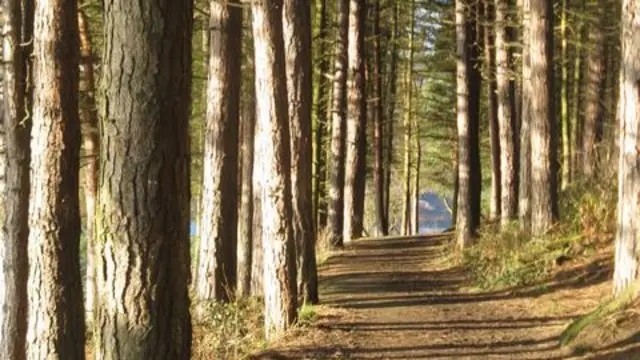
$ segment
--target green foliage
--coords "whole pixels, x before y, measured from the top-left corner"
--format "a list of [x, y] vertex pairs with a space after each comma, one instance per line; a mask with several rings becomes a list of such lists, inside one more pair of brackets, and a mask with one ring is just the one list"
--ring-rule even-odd
[[263, 328], [264, 319], [262, 314], [263, 306], [262, 302], [255, 299], [241, 299], [234, 303], [225, 304], [213, 302], [207, 305], [206, 318], [199, 323], [194, 325], [194, 338], [193, 355], [194, 359], [242, 359], [265, 346]]
[[317, 314], [315, 306], [310, 304], [305, 304], [299, 309], [298, 320], [299, 324], [304, 325], [304, 324], [308, 324], [314, 322], [317, 318]]
[[599, 246], [610, 246], [615, 228], [615, 210], [616, 198], [615, 189], [606, 181], [600, 184], [576, 184], [561, 195], [561, 211], [563, 217], [560, 222], [544, 236], [533, 239], [522, 234], [519, 230], [519, 223], [515, 222], [501, 230], [499, 224], [493, 223], [483, 227], [477, 243], [463, 253], [463, 265], [471, 272], [478, 286], [485, 289], [495, 289], [535, 285], [548, 278], [554, 269], [566, 260], [589, 255]]

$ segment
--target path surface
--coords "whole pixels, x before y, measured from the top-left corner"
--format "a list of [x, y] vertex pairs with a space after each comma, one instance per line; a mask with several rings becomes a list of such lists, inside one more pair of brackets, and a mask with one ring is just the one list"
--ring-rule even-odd
[[[595, 262], [586, 267], [575, 269], [564, 274], [561, 281], [550, 283], [544, 287], [516, 293], [506, 292], [478, 293], [469, 291], [465, 277], [461, 270], [445, 262], [445, 246], [449, 246], [447, 236], [423, 238], [361, 241], [328, 261], [321, 269], [322, 306], [319, 311], [319, 319], [311, 326], [301, 329], [284, 339], [257, 358], [262, 359], [555, 359], [573, 358], [570, 349], [558, 347], [557, 337], [571, 320], [596, 306], [599, 298], [610, 290], [604, 281], [609, 271], [601, 262]], [[640, 346], [631, 348], [615, 354], [604, 352], [595, 358], [640, 359]]]

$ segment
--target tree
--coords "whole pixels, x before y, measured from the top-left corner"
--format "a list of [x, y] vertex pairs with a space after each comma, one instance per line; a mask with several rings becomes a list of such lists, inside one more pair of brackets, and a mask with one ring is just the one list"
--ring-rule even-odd
[[315, 249], [315, 232], [313, 220], [312, 175], [312, 104], [313, 98], [311, 56], [311, 11], [310, 2], [306, 0], [285, 0], [283, 25], [286, 62], [289, 123], [291, 134], [291, 175], [293, 206], [293, 213], [294, 235], [297, 249], [298, 283], [299, 295], [304, 303], [318, 303], [317, 276]]
[[339, 248], [343, 243], [344, 199], [346, 132], [346, 113], [347, 103], [346, 90], [348, 49], [347, 44], [349, 29], [349, 0], [338, 0], [336, 11], [338, 19], [338, 33], [335, 45], [335, 71], [333, 83], [333, 109], [331, 131], [331, 163], [328, 193], [329, 197], [328, 210], [328, 229], [331, 245]]
[[190, 166], [188, 122], [191, 99], [191, 68], [193, 17], [192, 1], [176, 1], [164, 0], [141, 3], [116, 0], [106, 0], [104, 4], [104, 29], [106, 49], [104, 53], [102, 82], [103, 94], [101, 111], [102, 139], [100, 153], [110, 155], [101, 157], [100, 167], [101, 177], [96, 229], [100, 246], [98, 286], [97, 316], [95, 320], [95, 355], [101, 359], [188, 359], [191, 352], [191, 323], [189, 309], [188, 285], [190, 266], [189, 232]]
[[292, 222], [291, 176], [289, 167], [291, 163], [289, 126], [288, 121], [287, 88], [285, 68], [285, 53], [283, 35], [282, 0], [255, 0], [252, 5], [256, 72], [257, 119], [256, 143], [261, 145], [255, 151], [261, 154], [261, 160], [257, 165], [263, 178], [261, 182], [262, 233], [264, 258], [265, 333], [268, 341], [280, 333], [290, 327], [297, 319], [297, 301], [295, 247]]
[[521, 0], [520, 15], [522, 19], [522, 37], [523, 41], [522, 64], [522, 100], [521, 115], [520, 138], [520, 157], [519, 190], [519, 209], [520, 231], [526, 234], [531, 231], [531, 168], [532, 161], [531, 156], [531, 113], [532, 109], [531, 99], [532, 95], [531, 90], [531, 69], [530, 46], [530, 18], [531, 0]]
[[618, 295], [638, 279], [638, 264], [640, 260], [638, 256], [638, 215], [639, 211], [638, 196], [640, 189], [640, 170], [638, 161], [640, 144], [637, 134], [640, 129], [640, 83], [637, 78], [640, 71], [640, 11], [633, 0], [623, 0], [621, 25], [622, 33], [622, 43], [620, 79], [620, 150], [618, 184], [618, 220], [616, 236], [614, 282], [614, 291]]
[[485, 70], [487, 74], [486, 88], [488, 103], [488, 116], [490, 136], [492, 172], [490, 211], [490, 217], [494, 219], [500, 217], [501, 211], [501, 188], [502, 184], [501, 175], [501, 164], [500, 133], [498, 119], [498, 105], [496, 75], [495, 48], [493, 45], [495, 37], [495, 8], [492, 0], [484, 0], [485, 28], [484, 35]]
[[30, 186], [28, 251], [29, 271], [27, 348], [27, 358], [85, 359], [85, 331], [79, 252], [81, 230], [79, 208], [79, 180], [80, 124], [78, 114], [79, 45], [78, 38], [77, 2], [73, 0], [57, 0], [49, 2], [36, 2], [34, 21], [33, 56], [34, 85], [32, 117], [33, 123], [31, 138], [31, 182]]
[[348, 62], [348, 100], [345, 169], [344, 200], [344, 218], [343, 238], [346, 243], [363, 235], [364, 195], [366, 164], [366, 94], [364, 41], [366, 12], [364, 0], [350, 0], [349, 5]]
[[386, 218], [388, 223], [390, 222], [390, 209], [389, 211], [391, 196], [391, 171], [394, 158], [394, 151], [393, 147], [397, 88], [397, 82], [400, 34], [399, 23], [399, 18], [400, 6], [398, 0], [391, 0], [389, 7], [392, 13], [392, 24], [390, 44], [390, 51], [389, 68], [387, 78], [386, 98], [387, 104], [386, 123], [387, 121], [386, 132], [385, 173], [385, 194], [384, 205]]
[[409, 30], [409, 41], [408, 58], [406, 67], [405, 82], [405, 103], [403, 127], [404, 133], [403, 181], [403, 204], [402, 231], [403, 235], [409, 235], [414, 233], [412, 217], [413, 212], [412, 209], [411, 190], [412, 168], [411, 164], [412, 160], [412, 137], [415, 136], [412, 132], [413, 121], [412, 117], [413, 113], [413, 77], [414, 55], [414, 36], [415, 26], [413, 12], [414, 4], [412, 0], [412, 9]]
[[511, 31], [508, 26], [509, 16], [509, 0], [496, 0], [496, 28], [495, 32], [497, 80], [497, 92], [498, 110], [497, 114], [499, 126], [500, 149], [501, 203], [501, 222], [503, 226], [516, 217], [518, 209], [517, 180], [518, 175], [517, 160], [516, 133], [515, 82], [511, 79], [510, 70], [512, 59], [512, 51], [509, 47], [512, 40], [510, 36]]
[[569, 93], [569, 67], [570, 63], [569, 59], [568, 38], [568, 0], [562, 0], [560, 33], [561, 41], [561, 81], [560, 100], [562, 135], [562, 189], [566, 189], [571, 180], [572, 170], [571, 125], [568, 110], [570, 98]]
[[198, 279], [196, 279], [196, 292], [199, 301], [213, 300], [226, 302], [233, 298], [236, 289], [237, 269], [237, 223], [238, 183], [237, 179], [238, 161], [237, 155], [239, 138], [240, 82], [242, 34], [242, 8], [217, 0], [211, 0], [209, 17], [210, 36], [208, 66], [208, 76], [202, 194], [200, 245]]
[[28, 104], [27, 92], [28, 56], [31, 52], [31, 40], [33, 32], [33, 17], [34, 5], [33, 1], [9, 0], [3, 2], [6, 22], [3, 31], [3, 58], [5, 66], [3, 68], [3, 105], [2, 110], [5, 151], [5, 187], [2, 195], [4, 202], [3, 224], [0, 243], [0, 293], [4, 294], [0, 300], [0, 358], [22, 360], [26, 358], [27, 309], [28, 259], [29, 186], [30, 141], [31, 119], [25, 117]]
[[95, 296], [95, 285], [96, 269], [94, 260], [95, 256], [95, 249], [94, 230], [96, 203], [98, 188], [99, 162], [98, 155], [99, 143], [97, 106], [95, 96], [94, 61], [89, 26], [84, 11], [78, 10], [78, 19], [80, 46], [80, 89], [79, 100], [81, 128], [85, 162], [84, 171], [84, 191], [86, 214], [86, 240], [87, 244], [86, 257], [86, 269], [85, 312], [92, 313]]
[[553, 45], [553, 3], [545, 0], [530, 0], [531, 11], [530, 16], [530, 94], [536, 94], [531, 99], [531, 210], [532, 232], [535, 237], [541, 235], [550, 228], [556, 219], [557, 211], [557, 189], [556, 154], [554, 127], [555, 120], [553, 91], [554, 87]]
[[459, 248], [464, 248], [470, 244], [480, 220], [480, 187], [479, 134], [479, 101], [480, 79], [478, 69], [475, 63], [478, 61], [478, 48], [473, 44], [476, 37], [475, 23], [471, 9], [463, 0], [456, 0], [456, 7], [457, 81], [457, 118], [458, 140], [458, 189], [456, 213], [456, 241]]

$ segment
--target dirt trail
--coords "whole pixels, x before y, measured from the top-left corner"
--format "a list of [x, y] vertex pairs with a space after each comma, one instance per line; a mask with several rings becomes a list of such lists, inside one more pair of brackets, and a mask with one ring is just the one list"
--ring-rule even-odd
[[[600, 298], [608, 292], [609, 288], [605, 281], [609, 271], [604, 260], [564, 272], [559, 280], [534, 289], [511, 292], [471, 292], [463, 273], [443, 261], [444, 246], [448, 246], [448, 237], [440, 236], [423, 238], [361, 241], [331, 259], [321, 268], [321, 290], [323, 306], [318, 310], [319, 318], [313, 325], [296, 331], [260, 355], [258, 359], [533, 359], [558, 359], [573, 358], [571, 349], [559, 348], [557, 337], [571, 320], [596, 306]], [[608, 359], [629, 359], [640, 358], [640, 344], [632, 343], [605, 350], [586, 358]]]

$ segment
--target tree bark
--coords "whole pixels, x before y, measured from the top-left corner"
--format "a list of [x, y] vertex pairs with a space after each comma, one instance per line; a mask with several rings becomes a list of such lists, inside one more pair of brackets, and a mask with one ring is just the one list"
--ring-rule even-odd
[[[216, 0], [211, 0], [209, 25], [211, 33], [209, 45], [207, 99], [203, 172], [201, 222], [198, 277], [196, 281], [197, 301], [204, 302], [214, 300], [224, 302], [232, 300], [235, 293], [237, 276], [237, 225], [238, 185], [236, 176], [238, 167], [238, 141], [241, 63], [242, 9], [231, 4], [224, 4]], [[199, 307], [198, 318], [205, 315], [199, 312], [207, 309]]]
[[102, 138], [100, 154], [110, 154], [101, 158], [101, 180], [96, 229], [100, 248], [98, 286], [97, 317], [95, 321], [95, 353], [97, 359], [187, 359], [191, 353], [191, 321], [189, 311], [188, 283], [190, 267], [189, 209], [190, 193], [190, 164], [188, 122], [190, 110], [193, 10], [191, 2], [163, 0], [145, 3], [144, 8], [140, 3], [118, 0], [106, 0], [104, 4], [105, 57], [103, 63], [103, 107], [101, 112]]
[[569, 73], [568, 30], [568, 0], [562, 0], [561, 15], [561, 57], [561, 90], [560, 99], [561, 105], [562, 147], [562, 179], [561, 188], [566, 189], [571, 181], [572, 168], [571, 139], [571, 121], [568, 114], [569, 100]]
[[604, 113], [604, 109], [602, 102], [604, 93], [605, 77], [605, 35], [604, 22], [607, 18], [602, 10], [604, 5], [602, 0], [592, 0], [590, 4], [592, 8], [596, 23], [591, 23], [588, 29], [588, 36], [589, 50], [586, 54], [586, 81], [584, 126], [582, 130], [582, 167], [584, 178], [589, 179], [596, 175], [598, 161], [596, 148], [598, 144], [598, 139], [597, 135], [599, 124], [603, 121]]
[[373, 100], [372, 104], [373, 110], [374, 132], [374, 167], [373, 178], [375, 190], [375, 200], [376, 228], [379, 235], [386, 236], [388, 233], [388, 228], [387, 215], [385, 209], [385, 186], [384, 173], [385, 169], [384, 154], [384, 139], [385, 133], [384, 129], [385, 119], [383, 116], [382, 81], [382, 75], [381, 71], [382, 63], [382, 57], [380, 19], [381, 7], [380, 0], [375, 0], [373, 12], [374, 12], [373, 37], [374, 35], [373, 66]]
[[282, 0], [257, 0], [252, 4], [253, 18], [253, 30], [255, 46], [257, 109], [257, 122], [256, 143], [261, 144], [255, 153], [260, 153], [262, 161], [258, 165], [264, 178], [262, 182], [262, 233], [264, 257], [265, 332], [267, 340], [273, 339], [293, 324], [297, 318], [297, 300], [295, 246], [292, 222], [291, 176], [289, 167], [291, 162], [287, 99], [287, 86], [285, 68], [285, 51], [283, 37]]
[[78, 19], [80, 46], [80, 89], [79, 100], [81, 128], [85, 162], [84, 171], [84, 190], [86, 214], [86, 238], [87, 248], [86, 253], [85, 312], [89, 314], [93, 312], [96, 288], [95, 245], [94, 236], [96, 203], [98, 188], [99, 162], [98, 155], [99, 143], [97, 106], [95, 95], [96, 91], [94, 73], [93, 52], [88, 22], [84, 11], [78, 10]]
[[26, 358], [26, 345], [28, 296], [27, 291], [28, 279], [29, 193], [30, 176], [29, 172], [31, 119], [25, 116], [28, 100], [27, 90], [28, 84], [27, 75], [32, 45], [34, 1], [9, 0], [4, 2], [5, 20], [3, 43], [4, 76], [3, 111], [5, 178], [5, 187], [2, 196], [4, 201], [3, 222], [0, 245], [0, 293], [4, 294], [0, 298], [0, 358], [22, 360]]
[[344, 221], [343, 238], [345, 243], [361, 237], [363, 232], [364, 198], [366, 167], [366, 95], [364, 42], [366, 10], [364, 0], [350, 0], [349, 15], [348, 56], [348, 84], [347, 88], [348, 98], [346, 152], [345, 167], [344, 206]]
[[33, 124], [31, 140], [31, 182], [30, 186], [28, 256], [29, 265], [27, 359], [85, 359], [85, 331], [79, 250], [81, 229], [79, 209], [79, 157], [81, 136], [78, 112], [79, 49], [78, 38], [77, 4], [75, 0], [57, 0], [50, 2], [37, 2], [35, 10], [33, 51], [34, 61], [34, 83]]
[[531, 99], [532, 95], [531, 90], [531, 79], [530, 32], [531, 17], [530, 12], [531, 8], [530, 3], [531, 0], [523, 0], [521, 9], [522, 25], [523, 50], [522, 57], [522, 108], [520, 132], [520, 162], [519, 195], [519, 209], [520, 231], [525, 234], [529, 234], [531, 230], [531, 175], [531, 166], [532, 162], [531, 155], [532, 151], [531, 146], [531, 127], [532, 117]]
[[531, 0], [531, 13], [530, 28], [531, 94], [535, 94], [531, 99], [531, 174], [532, 184], [531, 191], [532, 235], [537, 236], [544, 234], [553, 224], [556, 219], [555, 209], [557, 208], [557, 183], [555, 170], [556, 154], [553, 138], [553, 132], [555, 119], [553, 91], [554, 87], [553, 42], [553, 4], [545, 0]]
[[329, 42], [328, 10], [326, 0], [321, 0], [318, 11], [320, 15], [319, 24], [317, 56], [313, 57], [318, 59], [318, 69], [319, 73], [315, 104], [315, 113], [316, 123], [314, 156], [315, 168], [315, 179], [316, 183], [314, 195], [314, 215], [316, 230], [318, 231], [322, 229], [326, 226], [327, 219], [326, 198], [326, 191], [327, 169], [325, 144], [329, 126], [328, 111], [330, 104], [330, 84], [329, 73], [330, 69]]
[[479, 113], [479, 73], [474, 63], [477, 59], [478, 48], [472, 45], [476, 36], [475, 25], [471, 8], [462, 1], [458, 0], [456, 4], [456, 32], [457, 54], [457, 117], [458, 139], [458, 195], [456, 213], [456, 240], [458, 248], [463, 249], [471, 243], [480, 220], [480, 190], [479, 141], [478, 137]]
[[517, 164], [516, 132], [515, 93], [515, 84], [509, 73], [512, 61], [512, 51], [509, 44], [512, 40], [510, 36], [510, 30], [508, 26], [509, 18], [509, 2], [505, 0], [496, 0], [496, 69], [498, 110], [497, 114], [499, 123], [501, 182], [501, 223], [504, 227], [517, 216], [518, 209], [517, 180], [518, 173]]
[[293, 206], [293, 215], [294, 235], [297, 249], [298, 283], [298, 294], [303, 303], [318, 303], [317, 275], [315, 251], [316, 235], [313, 222], [312, 174], [312, 109], [313, 93], [311, 53], [311, 8], [308, 0], [284, 0], [284, 40], [286, 61], [289, 120], [291, 136], [291, 175]]
[[385, 175], [385, 197], [384, 202], [385, 214], [389, 227], [391, 222], [390, 203], [391, 192], [390, 194], [392, 169], [394, 158], [394, 132], [397, 89], [398, 60], [399, 54], [399, 15], [400, 7], [397, 0], [393, 0], [390, 5], [392, 13], [392, 21], [393, 25], [391, 41], [389, 68], [389, 72], [387, 78], [387, 84], [388, 84], [386, 97], [387, 101], [387, 108], [386, 119], [387, 123], [386, 130]]
[[637, 239], [640, 227], [638, 223], [639, 212], [640, 166], [638, 162], [640, 143], [637, 135], [640, 130], [640, 83], [639, 79], [640, 69], [640, 11], [635, 0], [623, 0], [621, 25], [622, 33], [622, 59], [620, 77], [620, 150], [618, 184], [618, 222], [616, 240], [614, 283], [614, 292], [618, 295], [638, 279], [638, 266], [639, 260]]
[[500, 134], [498, 118], [498, 101], [497, 94], [496, 69], [494, 40], [495, 28], [494, 24], [495, 20], [495, 8], [492, 0], [484, 0], [485, 27], [484, 36], [485, 64], [487, 75], [486, 87], [488, 103], [488, 117], [490, 137], [492, 172], [490, 211], [490, 217], [495, 220], [501, 216], [501, 188], [502, 184], [501, 175], [501, 161]]
[[347, 99], [346, 91], [348, 49], [347, 45], [349, 30], [349, 0], [338, 0], [336, 11], [338, 19], [338, 33], [335, 45], [335, 70], [333, 84], [333, 105], [331, 143], [331, 166], [329, 186], [328, 221], [328, 231], [331, 244], [335, 247], [341, 247], [343, 243], [344, 215], [344, 202], [346, 131], [346, 117]]

